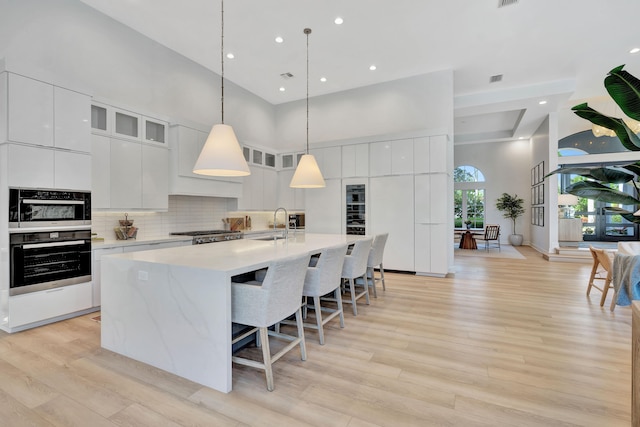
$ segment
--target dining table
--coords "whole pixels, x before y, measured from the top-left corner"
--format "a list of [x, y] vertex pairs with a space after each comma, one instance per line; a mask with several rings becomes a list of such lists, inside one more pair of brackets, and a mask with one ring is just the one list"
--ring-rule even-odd
[[484, 236], [484, 228], [454, 228], [454, 235], [460, 235], [459, 249], [468, 249], [473, 250], [477, 249], [477, 243], [474, 236]]

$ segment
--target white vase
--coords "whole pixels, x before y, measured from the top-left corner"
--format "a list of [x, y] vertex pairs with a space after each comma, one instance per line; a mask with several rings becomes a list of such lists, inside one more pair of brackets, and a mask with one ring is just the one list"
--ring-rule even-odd
[[520, 234], [513, 234], [508, 236], [509, 243], [513, 246], [521, 246], [523, 242], [523, 236]]

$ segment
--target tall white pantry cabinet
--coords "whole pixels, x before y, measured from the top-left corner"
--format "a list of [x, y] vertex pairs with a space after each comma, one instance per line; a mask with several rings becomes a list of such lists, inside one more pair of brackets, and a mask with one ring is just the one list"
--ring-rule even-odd
[[345, 189], [347, 184], [360, 183], [367, 185], [366, 222], [366, 234], [372, 235], [386, 232], [390, 235], [385, 249], [384, 264], [386, 269], [406, 271], [413, 271], [419, 274], [443, 276], [449, 272], [450, 232], [448, 223], [451, 176], [447, 169], [451, 162], [449, 158], [448, 139], [446, 135], [431, 135], [354, 144], [312, 149], [326, 178], [327, 188], [306, 190], [307, 232], [346, 233], [346, 208]]

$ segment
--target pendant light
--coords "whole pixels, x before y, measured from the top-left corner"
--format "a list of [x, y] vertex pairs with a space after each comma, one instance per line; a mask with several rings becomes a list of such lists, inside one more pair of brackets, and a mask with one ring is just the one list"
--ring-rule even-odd
[[306, 28], [303, 31], [306, 36], [307, 40], [306, 56], [307, 54], [306, 65], [307, 82], [306, 95], [306, 153], [301, 158], [290, 184], [290, 188], [322, 188], [326, 186], [324, 179], [314, 156], [309, 153], [309, 35], [312, 29]]
[[221, 124], [215, 124], [211, 130], [193, 169], [194, 174], [213, 176], [233, 176], [237, 177], [250, 175], [250, 171], [232, 127], [224, 124], [224, 0], [221, 0]]

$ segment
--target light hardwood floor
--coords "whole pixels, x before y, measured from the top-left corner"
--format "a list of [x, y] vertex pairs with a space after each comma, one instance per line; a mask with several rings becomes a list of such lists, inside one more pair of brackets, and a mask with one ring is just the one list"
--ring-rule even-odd
[[0, 426], [293, 426], [306, 425], [329, 426], [629, 426], [631, 398], [631, 316], [629, 307], [618, 307], [614, 313], [599, 306], [599, 292], [588, 298], [585, 293], [590, 264], [549, 263], [533, 250], [523, 247], [527, 260], [457, 257], [455, 278], [442, 279], [387, 273], [387, 289], [367, 307], [360, 303], [357, 318], [346, 312], [346, 329], [340, 330], [337, 321], [326, 326], [326, 346], [318, 345], [316, 331], [307, 331], [308, 361], [300, 361], [298, 351], [292, 351], [275, 364], [275, 392], [266, 391], [263, 371], [234, 366], [234, 390], [226, 395], [101, 349], [99, 324], [91, 319], [94, 314], [11, 335], [0, 332]]

